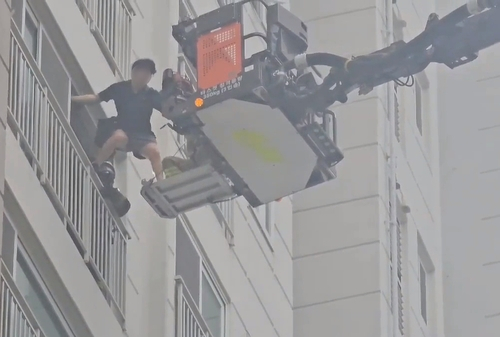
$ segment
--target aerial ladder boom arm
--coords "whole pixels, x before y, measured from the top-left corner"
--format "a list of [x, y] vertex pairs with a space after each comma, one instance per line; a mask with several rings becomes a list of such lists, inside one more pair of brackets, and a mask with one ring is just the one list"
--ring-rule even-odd
[[313, 92], [302, 98], [318, 103], [317, 109], [327, 108], [336, 102], [345, 103], [350, 92], [358, 89], [360, 94], [366, 94], [379, 85], [392, 81], [401, 84], [401, 78], [406, 78], [419, 73], [432, 63], [444, 64], [452, 69], [470, 62], [476, 59], [480, 51], [500, 42], [500, 1], [496, 0], [488, 1], [474, 0], [456, 9], [441, 19], [435, 14], [431, 14], [428, 19], [427, 24], [423, 32], [408, 42], [397, 41], [387, 47], [367, 55], [359, 56], [349, 59], [333, 54], [319, 53], [296, 56], [293, 60], [284, 65], [287, 70], [298, 67], [324, 65], [331, 67], [330, 73], [326, 76], [322, 84]]
[[[198, 77], [192, 91], [173, 71], [165, 73], [163, 92], [165, 99], [162, 113], [170, 120], [170, 127], [185, 137], [189, 150], [185, 159], [169, 157], [164, 160], [167, 172], [177, 172], [162, 181], [143, 181], [142, 195], [161, 217], [174, 218], [181, 213], [241, 196], [254, 208], [292, 194], [335, 179], [337, 175], [335, 167], [345, 157], [336, 144], [336, 118], [330, 107], [336, 102], [345, 103], [350, 93], [357, 90], [364, 95], [378, 86], [393, 81], [399, 85], [409, 85], [410, 81], [403, 80], [421, 72], [432, 63], [441, 63], [453, 69], [476, 59], [480, 51], [500, 42], [500, 0], [472, 0], [443, 17], [431, 13], [423, 32], [408, 42], [397, 41], [387, 47], [366, 55], [349, 58], [329, 53], [307, 53], [308, 44], [307, 25], [279, 4], [269, 5], [261, 0], [244, 0], [224, 6], [195, 18], [186, 18], [173, 27], [172, 33]], [[244, 34], [244, 6], [251, 1], [260, 1], [267, 10], [266, 21], [267, 32]], [[245, 39], [261, 38], [266, 41], [266, 49], [245, 58]], [[314, 75], [316, 66], [330, 67], [329, 73], [319, 82]]]

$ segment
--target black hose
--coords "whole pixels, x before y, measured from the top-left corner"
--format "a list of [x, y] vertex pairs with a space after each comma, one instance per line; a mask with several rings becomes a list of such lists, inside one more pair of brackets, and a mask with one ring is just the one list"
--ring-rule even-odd
[[336, 68], [343, 68], [348, 60], [349, 59], [334, 54], [326, 53], [314, 53], [306, 55], [306, 59], [308, 66], [317, 66], [321, 65]]

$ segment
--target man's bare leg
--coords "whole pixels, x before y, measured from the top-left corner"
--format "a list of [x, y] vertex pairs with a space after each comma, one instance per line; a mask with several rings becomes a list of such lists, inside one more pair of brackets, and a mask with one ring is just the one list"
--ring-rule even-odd
[[114, 154], [117, 149], [126, 146], [128, 139], [127, 135], [121, 130], [116, 130], [113, 134], [105, 143], [98, 153], [94, 162], [98, 167]]
[[161, 155], [158, 147], [156, 143], [150, 143], [144, 147], [141, 152], [142, 155], [147, 158], [150, 162], [157, 181], [165, 180], [164, 179], [162, 160]]

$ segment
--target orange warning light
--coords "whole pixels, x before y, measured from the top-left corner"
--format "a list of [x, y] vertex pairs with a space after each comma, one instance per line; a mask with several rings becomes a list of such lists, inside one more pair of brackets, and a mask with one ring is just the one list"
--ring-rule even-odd
[[201, 98], [196, 98], [194, 103], [197, 108], [201, 108], [203, 106], [204, 102], [205, 101]]

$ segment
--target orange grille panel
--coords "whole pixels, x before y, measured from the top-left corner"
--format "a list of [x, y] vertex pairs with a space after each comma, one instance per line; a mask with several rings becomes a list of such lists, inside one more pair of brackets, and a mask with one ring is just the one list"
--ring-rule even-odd
[[200, 37], [197, 42], [197, 52], [198, 88], [203, 90], [211, 88], [219, 84], [236, 78], [242, 71], [242, 28], [240, 23], [235, 23]]

